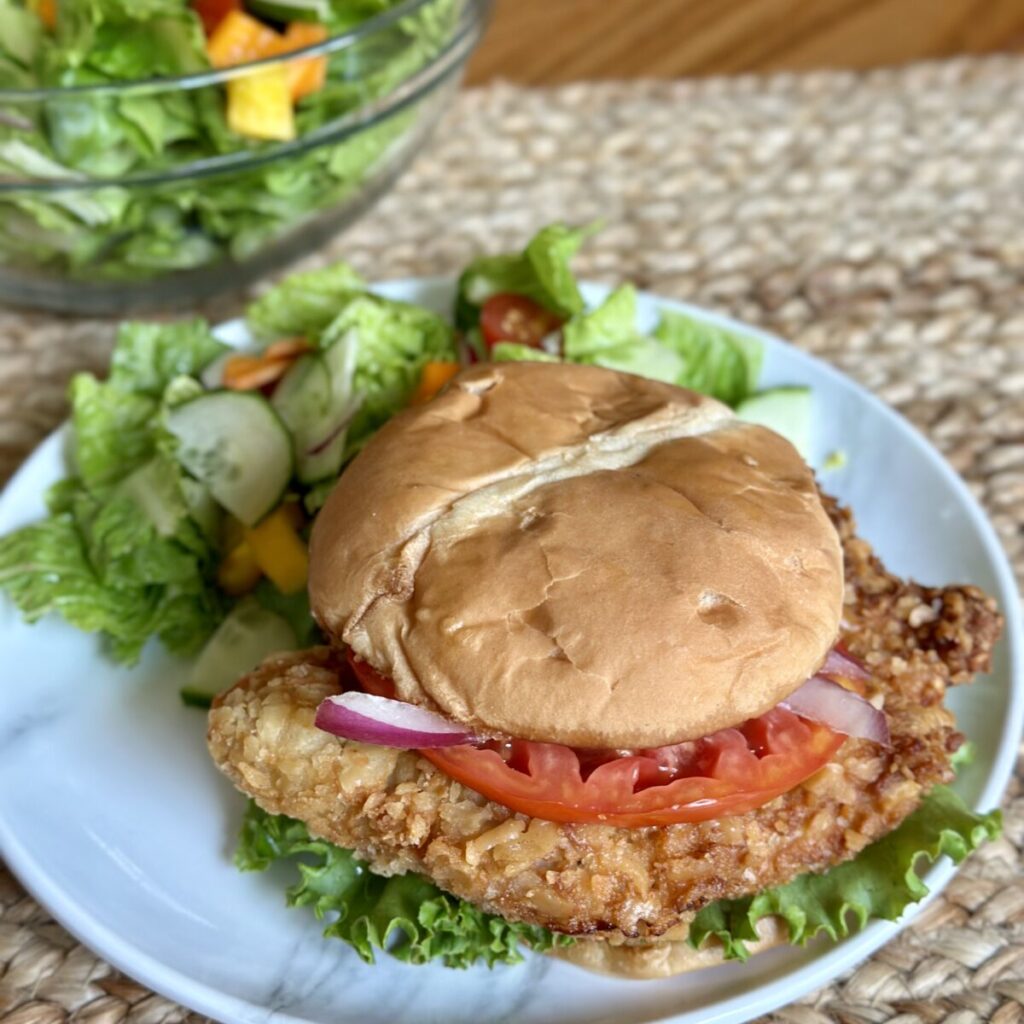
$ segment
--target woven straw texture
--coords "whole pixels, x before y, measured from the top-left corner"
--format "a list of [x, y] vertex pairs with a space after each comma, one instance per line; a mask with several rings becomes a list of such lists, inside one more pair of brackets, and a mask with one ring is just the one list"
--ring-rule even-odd
[[[604, 219], [606, 228], [579, 260], [583, 274], [611, 282], [627, 279], [669, 296], [690, 300], [766, 327], [839, 366], [908, 416], [942, 449], [988, 510], [1022, 580], [1024, 574], [1024, 61], [994, 57], [865, 74], [824, 73], [677, 83], [581, 84], [549, 91], [496, 87], [463, 93], [433, 142], [394, 191], [367, 218], [306, 264], [344, 256], [371, 278], [453, 272], [477, 251], [514, 248], [545, 221]], [[1024, 796], [1018, 779], [1007, 794], [1005, 837], [979, 851], [915, 926], [852, 973], [765, 1020], [795, 1024], [1024, 1022]], [[64, 1021], [146, 1024], [200, 1020], [111, 970], [62, 931], [0, 865], [0, 1024], [59, 1024]], [[105, 367], [114, 324], [0, 310], [0, 473], [4, 478], [66, 413], [65, 385], [73, 370]], [[232, 296], [205, 310], [216, 318], [236, 313], [244, 296]]]

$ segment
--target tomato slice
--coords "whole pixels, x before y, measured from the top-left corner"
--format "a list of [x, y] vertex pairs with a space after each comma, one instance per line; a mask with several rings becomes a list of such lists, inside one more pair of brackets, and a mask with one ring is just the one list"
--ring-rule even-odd
[[539, 349], [544, 338], [562, 325], [562, 319], [527, 297], [509, 293], [501, 293], [492, 296], [485, 301], [481, 309], [480, 324], [484, 340], [489, 348], [502, 341], [521, 344]]
[[[845, 740], [845, 736], [778, 707], [736, 728], [725, 729], [695, 741], [623, 754], [613, 751], [579, 750], [559, 744], [518, 740], [420, 750], [420, 754], [457, 781], [501, 805], [539, 819], [575, 823], [595, 822], [630, 828], [702, 821], [751, 811], [800, 784], [829, 762]], [[350, 654], [348, 659], [360, 683], [366, 691], [393, 698], [395, 689], [390, 680]]]

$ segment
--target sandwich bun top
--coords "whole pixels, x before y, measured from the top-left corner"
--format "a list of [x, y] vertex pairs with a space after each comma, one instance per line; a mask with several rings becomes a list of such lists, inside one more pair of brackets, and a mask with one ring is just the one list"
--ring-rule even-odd
[[737, 420], [723, 403], [673, 386], [592, 366], [528, 363], [488, 364], [462, 372], [435, 400], [399, 414], [380, 430], [344, 473], [315, 522], [310, 551], [310, 596], [313, 613], [328, 635], [395, 681], [397, 697], [441, 712], [479, 732], [583, 747], [640, 748], [690, 740], [766, 712], [818, 670], [837, 634], [844, 594], [840, 542], [820, 503], [812, 474], [790, 443], [768, 429]]

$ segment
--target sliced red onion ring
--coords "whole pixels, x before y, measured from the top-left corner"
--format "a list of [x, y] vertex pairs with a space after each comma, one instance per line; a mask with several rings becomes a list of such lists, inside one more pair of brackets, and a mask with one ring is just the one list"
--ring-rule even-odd
[[867, 669], [859, 662], [838, 647], [833, 647], [829, 652], [818, 674], [827, 678], [838, 677], [859, 681], [869, 681], [871, 676]]
[[461, 726], [425, 709], [397, 700], [357, 691], [352, 691], [329, 697], [322, 701], [316, 712], [315, 723], [317, 728], [344, 738], [384, 746], [408, 749], [452, 746], [473, 741], [476, 737]]
[[814, 676], [778, 705], [800, 716], [825, 725], [837, 732], [848, 736], [869, 739], [887, 748], [892, 745], [885, 714], [858, 694], [819, 676]]

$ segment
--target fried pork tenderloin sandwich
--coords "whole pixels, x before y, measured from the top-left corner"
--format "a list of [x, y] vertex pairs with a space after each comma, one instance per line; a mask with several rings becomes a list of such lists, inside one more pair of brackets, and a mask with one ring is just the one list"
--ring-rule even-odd
[[[642, 976], [661, 976], [721, 960], [714, 939], [698, 951], [684, 941], [695, 914], [716, 901], [739, 899], [845, 862], [901, 824], [933, 786], [951, 779], [950, 758], [962, 739], [942, 701], [945, 688], [985, 668], [1001, 622], [992, 602], [974, 588], [926, 589], [888, 575], [789, 443], [769, 429], [740, 421], [720, 402], [662, 383], [588, 366], [513, 362], [465, 370], [438, 399], [394, 417], [344, 472], [316, 522], [311, 543], [310, 600], [331, 645], [270, 659], [216, 701], [210, 720], [210, 749], [219, 767], [264, 810], [300, 819], [315, 836], [356, 851], [381, 876], [415, 872], [490, 913], [582, 939], [557, 953], [592, 968]], [[751, 938], [756, 948], [787, 938], [781, 919], [767, 915]]]

